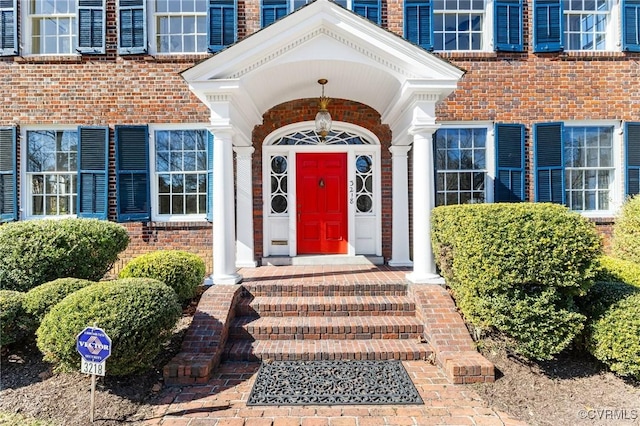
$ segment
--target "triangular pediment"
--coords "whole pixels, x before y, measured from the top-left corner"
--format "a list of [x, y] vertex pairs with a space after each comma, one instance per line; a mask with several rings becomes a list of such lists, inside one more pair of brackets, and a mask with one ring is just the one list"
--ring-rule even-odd
[[430, 96], [434, 99], [442, 99], [454, 89], [464, 72], [451, 64], [329, 0], [316, 0], [194, 66], [182, 73], [194, 93], [204, 102], [231, 99], [236, 108], [242, 108], [245, 120], [256, 121], [264, 111], [276, 105], [296, 99], [317, 97], [319, 93], [318, 79], [324, 78], [329, 81], [325, 88], [327, 96], [357, 101], [370, 106], [380, 112], [383, 117], [391, 117], [400, 106], [417, 94]]

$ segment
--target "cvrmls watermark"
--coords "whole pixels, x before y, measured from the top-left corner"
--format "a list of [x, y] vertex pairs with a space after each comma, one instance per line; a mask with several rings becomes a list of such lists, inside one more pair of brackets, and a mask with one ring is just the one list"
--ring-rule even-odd
[[606, 420], [619, 421], [634, 421], [640, 418], [640, 409], [590, 409], [588, 410], [581, 410], [577, 413], [580, 419], [598, 420], [602, 421]]

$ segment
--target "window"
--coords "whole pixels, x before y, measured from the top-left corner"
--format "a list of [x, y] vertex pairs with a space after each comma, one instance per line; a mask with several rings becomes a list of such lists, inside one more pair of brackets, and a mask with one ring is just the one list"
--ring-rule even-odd
[[154, 4], [155, 8], [153, 15], [155, 32], [155, 49], [157, 53], [189, 53], [206, 52], [207, 48], [207, 0], [155, 0]]
[[201, 215], [203, 219], [207, 211], [207, 140], [209, 132], [203, 129], [201, 130], [159, 130], [154, 133], [155, 145], [155, 170], [157, 190], [157, 215], [167, 217], [173, 217], [187, 215]]
[[607, 0], [564, 0], [565, 34], [565, 45], [568, 50], [607, 50], [607, 29], [610, 18], [610, 12]]
[[615, 210], [621, 202], [623, 184], [615, 184], [622, 175], [622, 160], [624, 156], [627, 166], [625, 186], [627, 194], [633, 193], [635, 187], [633, 169], [639, 158], [633, 143], [637, 139], [638, 133], [634, 132], [633, 123], [627, 123], [625, 142], [628, 146], [622, 156], [618, 148], [621, 144], [616, 125], [591, 125], [556, 123], [542, 123], [534, 125], [534, 142], [536, 201], [561, 203], [573, 210], [585, 212], [610, 212]]
[[[408, 40], [429, 50], [448, 51], [490, 51], [492, 44], [496, 51], [520, 51], [524, 50], [522, 25], [523, 15], [523, 7], [522, 0], [496, 0], [492, 2], [486, 2], [482, 0], [410, 0], [405, 3], [405, 12], [404, 28], [405, 36]], [[493, 40], [491, 29], [491, 22], [493, 22]]]
[[27, 5], [28, 42], [30, 54], [45, 55], [65, 55], [81, 53], [86, 54], [105, 53], [105, 0], [52, 0], [48, 1], [30, 0]]
[[486, 46], [483, 46], [483, 38], [485, 15], [485, 5], [484, 0], [434, 0], [434, 49], [441, 51], [472, 50], [481, 50]]
[[380, 0], [338, 0], [335, 2], [345, 8], [349, 9], [362, 16], [378, 24], [382, 23], [381, 22], [381, 11], [382, 9]]
[[26, 178], [27, 192], [27, 217], [64, 216], [76, 215], [78, 133], [76, 129], [70, 130], [31, 130], [26, 132], [27, 146]]
[[18, 54], [17, 25], [17, 0], [0, 0], [0, 56], [9, 56]]
[[611, 51], [620, 50], [620, 44], [623, 50], [632, 51], [640, 51], [640, 0], [622, 0], [618, 2], [611, 0], [535, 0], [534, 5], [534, 52], [556, 52], [564, 49], [574, 51]]
[[613, 127], [564, 127], [563, 137], [564, 145], [566, 193], [565, 197], [567, 206], [573, 210], [585, 211], [590, 210], [609, 210], [609, 203], [614, 171], [613, 162]]
[[436, 200], [436, 205], [447, 205], [483, 202], [487, 201], [486, 191], [487, 167], [487, 128], [440, 128], [435, 135]]

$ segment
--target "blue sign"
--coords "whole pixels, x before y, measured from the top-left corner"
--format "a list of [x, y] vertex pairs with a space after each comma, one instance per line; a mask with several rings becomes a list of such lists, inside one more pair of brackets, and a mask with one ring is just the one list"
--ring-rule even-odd
[[111, 340], [102, 329], [94, 327], [86, 327], [82, 332], [78, 334], [76, 341], [76, 349], [86, 361], [100, 363], [107, 359], [111, 354]]

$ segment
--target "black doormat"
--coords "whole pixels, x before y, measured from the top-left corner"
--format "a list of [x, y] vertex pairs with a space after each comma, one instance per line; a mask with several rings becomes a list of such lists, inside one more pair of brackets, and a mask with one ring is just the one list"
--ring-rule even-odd
[[261, 365], [254, 385], [247, 401], [247, 406], [266, 405], [348, 405], [423, 404], [421, 397], [400, 361], [273, 361]]

